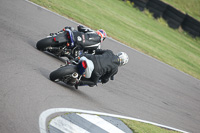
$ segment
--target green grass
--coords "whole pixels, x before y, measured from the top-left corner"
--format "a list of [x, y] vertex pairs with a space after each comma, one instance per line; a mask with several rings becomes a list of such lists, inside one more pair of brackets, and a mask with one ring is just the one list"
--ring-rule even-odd
[[200, 79], [200, 39], [190, 37], [187, 33], [182, 31], [182, 29], [174, 30], [168, 27], [166, 23], [161, 19], [155, 20], [152, 16], [148, 11], [141, 12], [137, 9], [132, 7], [132, 5], [129, 1], [124, 2], [121, 0], [69, 0], [30, 0], [36, 3], [60, 14], [67, 17], [71, 18], [91, 28], [96, 30], [101, 28], [105, 30], [109, 36], [131, 47], [149, 55], [162, 61], [176, 68], [197, 78]]
[[136, 121], [132, 120], [124, 119], [119, 119], [126, 124], [133, 132], [134, 133], [179, 133], [179, 132], [172, 130], [170, 130], [156, 126], [149, 124]]
[[199, 21], [200, 21], [200, 0], [162, 0], [162, 1], [171, 5], [177, 9], [181, 11], [186, 14], [186, 13], [193, 17]]

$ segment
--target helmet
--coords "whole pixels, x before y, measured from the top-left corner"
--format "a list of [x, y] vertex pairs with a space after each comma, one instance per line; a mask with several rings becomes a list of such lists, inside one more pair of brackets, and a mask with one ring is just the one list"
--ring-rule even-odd
[[101, 41], [104, 41], [107, 36], [106, 32], [102, 29], [98, 30], [95, 32], [101, 37]]
[[120, 66], [122, 66], [126, 64], [127, 62], [128, 64], [129, 59], [128, 55], [124, 52], [120, 52], [116, 55], [119, 57], [120, 61]]

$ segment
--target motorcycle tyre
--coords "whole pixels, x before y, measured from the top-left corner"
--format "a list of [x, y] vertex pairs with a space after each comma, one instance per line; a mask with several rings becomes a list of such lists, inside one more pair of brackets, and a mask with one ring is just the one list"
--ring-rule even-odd
[[56, 70], [52, 72], [51, 72], [49, 77], [51, 81], [54, 81], [58, 79], [60, 80], [66, 75], [73, 74], [71, 73], [78, 72], [78, 69], [76, 65], [66, 65], [68, 66], [61, 67]]
[[53, 37], [48, 37], [50, 38], [45, 38], [40, 40], [40, 41], [37, 42], [36, 46], [38, 50], [44, 51], [45, 49], [46, 48], [50, 46], [55, 46], [57, 44], [53, 39]]

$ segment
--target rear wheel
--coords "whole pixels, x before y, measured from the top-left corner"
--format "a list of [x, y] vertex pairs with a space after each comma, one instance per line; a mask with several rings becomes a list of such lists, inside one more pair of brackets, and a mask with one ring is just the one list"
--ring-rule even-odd
[[57, 44], [53, 39], [53, 37], [48, 37], [50, 38], [45, 38], [37, 42], [36, 46], [38, 50], [44, 51], [45, 49], [46, 48], [50, 46], [55, 46]]
[[73, 73], [78, 71], [77, 66], [75, 65], [69, 65], [59, 68], [56, 70], [50, 73], [50, 77], [49, 75], [50, 80], [55, 81], [59, 79], [59, 80], [63, 78], [64, 76], [69, 75]]

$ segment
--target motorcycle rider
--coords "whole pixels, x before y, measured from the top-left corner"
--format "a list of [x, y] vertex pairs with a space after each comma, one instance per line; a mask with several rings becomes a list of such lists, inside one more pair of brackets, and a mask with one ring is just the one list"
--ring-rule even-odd
[[[104, 41], [107, 36], [106, 32], [102, 29], [97, 30], [97, 31], [92, 30], [89, 28], [85, 27], [81, 25], [78, 25], [76, 30], [72, 27], [66, 27], [62, 30], [70, 30], [71, 36], [72, 36], [71, 41], [74, 43], [70, 45], [74, 45], [77, 46], [78, 49], [83, 50], [86, 48], [87, 48], [88, 52], [92, 54], [94, 51], [95, 50], [98, 48], [100, 49], [99, 44]], [[56, 33], [52, 33], [50, 34], [51, 36], [55, 34]]]
[[[114, 79], [114, 75], [117, 74], [118, 70], [118, 67], [121, 66], [126, 65], [124, 64], [128, 63], [129, 58], [127, 54], [124, 52], [119, 52], [116, 56], [111, 50], [107, 50], [97, 49], [95, 53], [95, 55], [91, 54], [82, 54], [82, 57], [86, 58], [89, 60], [93, 62], [93, 70], [90, 77], [85, 78], [81, 78], [81, 80], [77, 81], [76, 85], [75, 83], [75, 88], [78, 89], [78, 86], [85, 85], [89, 85], [90, 87], [94, 87], [92, 86], [97, 85], [98, 81], [101, 80], [102, 84], [107, 83], [111, 77], [111, 81], [112, 80]], [[79, 67], [77, 68], [81, 69], [82, 72], [87, 66], [87, 65], [83, 63], [83, 60], [79, 61]]]

